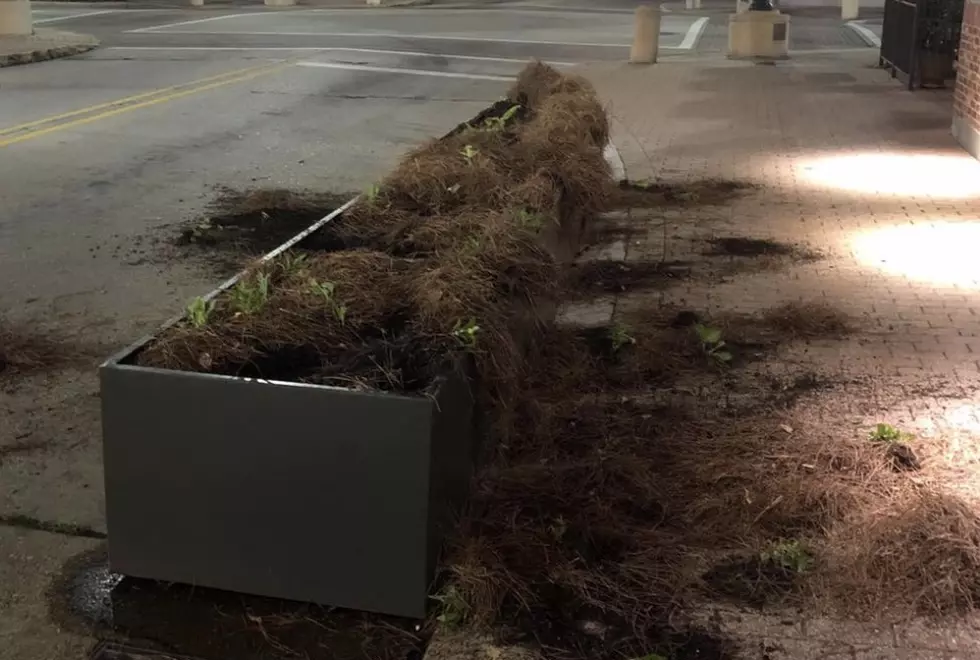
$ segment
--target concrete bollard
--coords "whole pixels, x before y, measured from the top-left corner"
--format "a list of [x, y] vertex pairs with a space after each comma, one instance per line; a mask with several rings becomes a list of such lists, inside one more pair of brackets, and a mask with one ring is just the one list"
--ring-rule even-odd
[[859, 14], [859, 0], [841, 0], [841, 6], [842, 20], [854, 20], [858, 18]]
[[32, 14], [30, 0], [0, 0], [0, 36], [21, 36], [33, 34]]
[[189, 0], [189, 4], [192, 6], [204, 6], [204, 0]]
[[692, 10], [701, 9], [702, 4], [702, 0], [685, 0], [685, 9]]
[[657, 61], [661, 20], [661, 12], [659, 6], [647, 5], [642, 5], [636, 8], [635, 16], [634, 37], [630, 55], [630, 63], [637, 64], [651, 64]]

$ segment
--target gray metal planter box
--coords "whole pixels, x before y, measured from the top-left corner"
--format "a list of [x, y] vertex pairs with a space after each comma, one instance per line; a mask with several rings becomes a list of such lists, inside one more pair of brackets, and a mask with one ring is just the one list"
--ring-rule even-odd
[[465, 499], [471, 470], [473, 400], [466, 377], [453, 374], [439, 382], [433, 398], [353, 391], [340, 388], [161, 370], [128, 364], [132, 350], [101, 367], [106, 504], [111, 569], [122, 574], [417, 618], [423, 617], [440, 545], [454, 505]]

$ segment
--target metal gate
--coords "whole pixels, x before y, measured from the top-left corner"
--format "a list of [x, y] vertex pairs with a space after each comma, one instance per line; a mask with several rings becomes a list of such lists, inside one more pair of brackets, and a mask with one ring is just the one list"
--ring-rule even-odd
[[880, 54], [880, 65], [891, 72], [893, 77], [900, 77], [907, 83], [908, 89], [925, 86], [941, 86], [955, 75], [955, 65], [959, 46], [964, 0], [886, 0]]

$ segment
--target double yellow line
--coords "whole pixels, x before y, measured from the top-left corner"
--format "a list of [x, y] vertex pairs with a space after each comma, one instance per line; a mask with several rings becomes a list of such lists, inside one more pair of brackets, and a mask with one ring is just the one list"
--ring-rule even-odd
[[168, 87], [162, 88], [67, 112], [0, 129], [0, 148], [91, 123], [132, 111], [168, 102], [220, 87], [244, 81], [281, 70], [289, 66], [290, 61], [280, 61], [231, 71]]

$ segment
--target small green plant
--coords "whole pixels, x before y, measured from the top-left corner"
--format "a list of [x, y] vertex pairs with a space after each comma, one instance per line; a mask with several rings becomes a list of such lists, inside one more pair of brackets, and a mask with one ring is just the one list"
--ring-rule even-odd
[[549, 526], [549, 531], [555, 540], [559, 541], [564, 537], [568, 530], [568, 524], [563, 516], [558, 516], [555, 520], [552, 525]]
[[333, 308], [333, 312], [336, 319], [343, 325], [344, 325], [346, 321], [347, 311], [346, 305], [338, 303], [334, 303]]
[[215, 307], [215, 301], [211, 300], [206, 300], [202, 297], [197, 297], [190, 302], [187, 307], [187, 317], [191, 325], [196, 328], [201, 328], [207, 325], [209, 318]]
[[320, 282], [314, 278], [310, 278], [309, 282], [310, 290], [315, 294], [322, 296], [328, 303], [332, 303], [335, 289], [335, 284], [331, 282]]
[[788, 571], [799, 574], [804, 574], [812, 568], [814, 561], [814, 557], [806, 546], [798, 540], [781, 540], [770, 543], [760, 554], [760, 560], [765, 563], [775, 564]]
[[499, 131], [504, 129], [510, 121], [514, 118], [521, 108], [521, 105], [512, 105], [501, 117], [492, 117], [484, 120], [483, 128], [492, 131]]
[[613, 353], [617, 352], [626, 346], [636, 344], [635, 338], [631, 335], [628, 327], [622, 324], [616, 323], [609, 330], [609, 337]]
[[538, 232], [543, 228], [545, 220], [542, 214], [529, 211], [523, 208], [517, 215], [517, 220], [520, 227], [534, 232]]
[[903, 431], [887, 423], [879, 423], [869, 434], [869, 440], [873, 442], [892, 444], [897, 443], [906, 442], [914, 439], [914, 435]]
[[292, 275], [302, 271], [305, 266], [308, 259], [308, 255], [304, 253], [294, 253], [290, 252], [283, 255], [278, 262], [281, 268], [286, 275]]
[[702, 349], [707, 356], [718, 364], [727, 364], [731, 362], [733, 358], [731, 352], [727, 350], [727, 345], [722, 336], [722, 331], [717, 328], [698, 323], [693, 326], [695, 332], [701, 344]]
[[335, 317], [342, 325], [346, 323], [347, 310], [346, 306], [335, 299], [335, 284], [331, 282], [319, 282], [314, 278], [310, 278], [309, 282], [310, 290], [315, 294], [321, 296], [331, 309]]
[[378, 200], [380, 196], [381, 190], [380, 186], [377, 184], [373, 184], [365, 190], [364, 196], [369, 203], [373, 203]]
[[464, 323], [463, 321], [457, 321], [452, 331], [453, 336], [466, 346], [471, 348], [475, 346], [477, 341], [477, 336], [481, 330], [479, 325], [472, 318]]
[[471, 145], [467, 144], [463, 148], [459, 153], [466, 159], [468, 163], [471, 163], [474, 157], [479, 154], [479, 151]]
[[248, 279], [242, 279], [232, 290], [230, 296], [232, 308], [239, 314], [250, 315], [260, 311], [269, 299], [270, 276], [266, 273], [260, 273], [255, 276], [254, 281], [250, 283]]
[[437, 617], [437, 620], [446, 627], [453, 628], [457, 627], [464, 623], [469, 609], [467, 603], [454, 585], [449, 585], [438, 594], [432, 595], [431, 598], [440, 604], [440, 612]]

